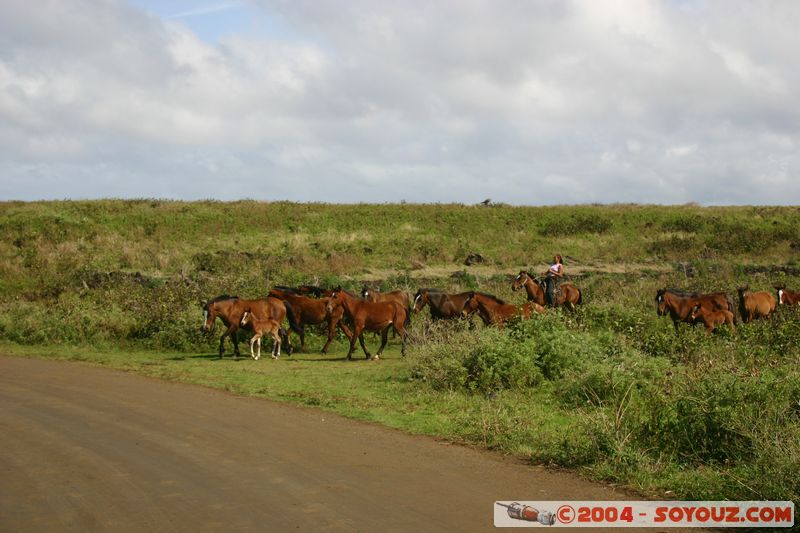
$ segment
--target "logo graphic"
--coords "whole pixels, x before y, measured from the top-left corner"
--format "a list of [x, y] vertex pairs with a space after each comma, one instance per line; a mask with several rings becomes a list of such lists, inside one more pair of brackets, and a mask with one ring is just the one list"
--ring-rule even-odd
[[497, 505], [506, 508], [509, 518], [531, 522], [537, 522], [541, 524], [550, 526], [554, 524], [556, 517], [552, 512], [546, 511], [541, 511], [533, 507], [514, 502], [510, 504], [505, 504], [500, 502], [496, 502]]

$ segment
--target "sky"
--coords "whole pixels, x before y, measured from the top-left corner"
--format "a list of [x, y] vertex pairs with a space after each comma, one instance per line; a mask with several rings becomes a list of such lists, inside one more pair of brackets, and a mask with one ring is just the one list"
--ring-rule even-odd
[[373, 202], [476, 203], [485, 199], [517, 205], [608, 203], [799, 205], [800, 196], [800, 1], [720, 0], [405, 0], [401, 2], [376, 0], [3, 0], [0, 4], [0, 200], [124, 198], [285, 200], [342, 203]]

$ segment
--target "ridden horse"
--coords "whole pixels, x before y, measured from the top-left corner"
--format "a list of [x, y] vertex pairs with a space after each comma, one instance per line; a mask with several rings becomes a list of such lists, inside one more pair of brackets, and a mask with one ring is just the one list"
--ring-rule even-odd
[[715, 330], [717, 326], [727, 323], [730, 327], [733, 334], [737, 334], [734, 324], [734, 314], [726, 309], [712, 311], [704, 308], [700, 304], [696, 304], [693, 308], [690, 316], [693, 321], [702, 321], [706, 328], [706, 334], [708, 335]]
[[[216, 318], [220, 319], [227, 328], [220, 338], [219, 355], [222, 359], [224, 352], [224, 339], [229, 336], [234, 347], [234, 358], [239, 356], [238, 340], [236, 334], [240, 326], [241, 319], [246, 311], [251, 311], [258, 319], [271, 318], [281, 323], [287, 318], [292, 330], [299, 334], [303, 332], [302, 328], [297, 324], [294, 312], [291, 305], [276, 298], [269, 297], [265, 299], [251, 300], [241, 299], [235, 296], [222, 295], [215, 298], [203, 304], [204, 312], [204, 319], [202, 330], [208, 332], [213, 329]], [[287, 347], [287, 355], [291, 355], [291, 346], [288, 331], [284, 340]]]
[[726, 310], [732, 313], [734, 322], [736, 322], [736, 309], [733, 299], [722, 292], [705, 294], [699, 293], [680, 291], [672, 289], [658, 289], [655, 299], [658, 316], [671, 316], [676, 333], [678, 332], [678, 322], [689, 322], [693, 327], [697, 322], [692, 317], [692, 309], [699, 304], [703, 310], [710, 312], [718, 310]]
[[779, 286], [775, 286], [777, 293], [777, 298], [778, 304], [785, 305], [796, 305], [800, 304], [800, 292], [786, 289], [785, 285], [781, 285]]
[[743, 322], [748, 323], [755, 318], [767, 318], [776, 310], [777, 300], [773, 295], [766, 291], [751, 292], [748, 286], [737, 288], [737, 291], [739, 296], [740, 312]]
[[464, 305], [472, 291], [454, 294], [445, 293], [439, 289], [429, 288], [420, 288], [417, 292], [414, 299], [413, 312], [418, 313], [427, 305], [429, 306], [432, 320], [446, 319], [463, 318], [462, 312], [464, 309]]
[[327, 340], [322, 349], [322, 353], [326, 354], [335, 334], [337, 325], [349, 340], [351, 335], [350, 331], [343, 322], [343, 310], [340, 308], [331, 313], [326, 310], [329, 298], [325, 297], [317, 299], [295, 293], [293, 289], [282, 287], [274, 287], [268, 295], [290, 303], [295, 312], [297, 321], [303, 330], [300, 334], [301, 345], [299, 349], [304, 350], [305, 337], [304, 332], [305, 325], [317, 325], [327, 321]]
[[395, 302], [371, 302], [362, 300], [338, 287], [330, 298], [327, 306], [328, 312], [333, 313], [336, 308], [342, 308], [347, 318], [351, 321], [353, 328], [347, 359], [351, 361], [355, 346], [356, 339], [358, 339], [367, 359], [371, 358], [363, 338], [363, 331], [379, 331], [381, 335], [381, 345], [373, 359], [379, 359], [388, 340], [388, 329], [393, 326], [401, 338], [401, 354], [405, 357], [405, 324], [407, 319], [408, 309]]
[[[516, 291], [523, 287], [525, 288], [528, 300], [535, 302], [539, 305], [544, 306], [546, 305], [545, 291], [543, 282], [539, 281], [524, 270], [521, 270], [514, 280], [511, 287], [512, 291]], [[582, 291], [571, 283], [563, 283], [559, 285], [560, 295], [557, 295], [554, 307], [563, 305], [573, 312], [576, 308], [575, 306], [582, 303]]]
[[477, 311], [486, 326], [493, 325], [502, 326], [510, 319], [516, 317], [527, 319], [531, 317], [533, 313], [543, 313], [545, 310], [543, 306], [535, 302], [527, 302], [520, 306], [513, 304], [509, 304], [493, 295], [477, 292], [471, 292], [466, 302], [462, 313], [473, 312]]
[[[280, 354], [281, 339], [280, 330], [280, 323], [271, 318], [261, 319], [255, 318], [253, 314], [246, 311], [243, 316], [240, 325], [243, 327], [250, 326], [255, 333], [250, 342], [251, 357], [255, 360], [260, 359], [261, 347], [261, 338], [265, 333], [269, 333], [272, 337], [274, 342], [271, 354], [273, 359], [279, 358]], [[257, 340], [258, 352], [254, 354], [253, 345]]]

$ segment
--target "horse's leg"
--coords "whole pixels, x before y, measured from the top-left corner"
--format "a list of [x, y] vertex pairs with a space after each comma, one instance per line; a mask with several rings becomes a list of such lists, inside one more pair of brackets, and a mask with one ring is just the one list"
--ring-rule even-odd
[[363, 348], [364, 348], [366, 352], [362, 335], [362, 330], [363, 326], [359, 327], [358, 323], [354, 325], [353, 333], [350, 340], [350, 345], [347, 357], [348, 360], [352, 360], [352, 355], [355, 350], [356, 339], [359, 339]]
[[[364, 331], [363, 326], [357, 333], [355, 328], [353, 334], [353, 340], [357, 336], [360, 344], [365, 354], [365, 359], [370, 359], [371, 355], [368, 350], [365, 344], [364, 335], [363, 336]], [[354, 346], [355, 340], [351, 341], [351, 345]]]
[[[224, 342], [225, 338], [231, 336], [232, 332], [239, 330], [234, 324], [231, 324], [223, 334], [220, 338], [219, 355], [220, 359], [224, 358], [223, 357], [224, 351]], [[235, 353], [238, 356], [238, 346]]]
[[231, 333], [230, 337], [233, 343], [234, 347], [234, 359], [238, 359], [240, 353], [238, 343], [238, 337], [237, 333], [239, 329], [237, 323], [232, 325], [233, 330]]
[[332, 318], [328, 318], [328, 333], [326, 342], [322, 349], [322, 353], [326, 354], [335, 334], [336, 326], [336, 319]]
[[258, 338], [259, 337], [257, 333], [251, 338], [250, 345], [251, 356], [254, 360], [258, 360], [260, 356], [260, 350], [258, 355], [257, 357], [254, 351], [254, 344]]
[[373, 359], [378, 360], [382, 354], [385, 347], [388, 341], [388, 334], [390, 327], [391, 329], [391, 324], [385, 327], [381, 332], [381, 344], [379, 349], [376, 353]]
[[405, 329], [405, 325], [401, 325], [399, 328], [395, 326], [395, 330], [400, 337], [401, 341], [401, 357], [405, 357], [406, 354], [405, 349], [405, 344], [407, 333]]
[[272, 335], [274, 340], [273, 349], [273, 357], [276, 359], [280, 357], [280, 353], [281, 341], [279, 333], [277, 331], [273, 331]]
[[337, 325], [345, 335], [347, 337], [348, 341], [350, 340], [353, 334], [341, 318], [340, 318], [338, 319], [337, 320]]
[[298, 334], [300, 338], [300, 346], [299, 351], [304, 353], [305, 349], [305, 324], [304, 324], [299, 320], [298, 319], [298, 323], [302, 331]]

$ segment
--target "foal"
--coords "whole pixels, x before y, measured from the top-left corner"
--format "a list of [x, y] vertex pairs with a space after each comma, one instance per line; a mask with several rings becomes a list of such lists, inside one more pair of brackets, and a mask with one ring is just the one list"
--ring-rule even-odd
[[[250, 342], [251, 357], [255, 360], [260, 359], [261, 349], [261, 339], [264, 334], [270, 334], [274, 340], [272, 351], [272, 358], [277, 359], [280, 355], [281, 340], [280, 331], [280, 323], [275, 320], [270, 318], [262, 319], [258, 319], [249, 311], [245, 311], [240, 324], [242, 326], [250, 325], [255, 333]], [[257, 354], [254, 353], [253, 346], [256, 341], [258, 346]]]
[[734, 324], [734, 316], [732, 312], [724, 309], [716, 310], [708, 310], [704, 308], [698, 303], [693, 308], [690, 316], [693, 321], [699, 319], [705, 324], [707, 336], [719, 326], [726, 323], [730, 326], [732, 332], [735, 336], [736, 332]]

